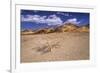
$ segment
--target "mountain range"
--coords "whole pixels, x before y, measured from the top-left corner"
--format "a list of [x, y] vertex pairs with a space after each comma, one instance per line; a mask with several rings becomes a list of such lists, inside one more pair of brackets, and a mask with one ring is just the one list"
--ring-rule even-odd
[[45, 34], [57, 32], [89, 32], [89, 24], [87, 24], [83, 26], [77, 26], [76, 24], [68, 23], [64, 23], [63, 25], [57, 26], [49, 26], [47, 27], [34, 30], [30, 29], [26, 29], [21, 31], [21, 34], [40, 34], [44, 33]]

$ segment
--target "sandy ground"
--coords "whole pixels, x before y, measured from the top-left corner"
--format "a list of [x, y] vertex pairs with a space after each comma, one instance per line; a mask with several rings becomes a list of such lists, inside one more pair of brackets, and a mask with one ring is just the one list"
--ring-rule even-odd
[[21, 61], [22, 63], [33, 62], [38, 62], [53, 61], [62, 61], [77, 60], [88, 60], [89, 58], [89, 33], [83, 33], [85, 32], [79, 33], [72, 33], [64, 32], [62, 33], [57, 33], [43, 34], [27, 35], [21, 35]]

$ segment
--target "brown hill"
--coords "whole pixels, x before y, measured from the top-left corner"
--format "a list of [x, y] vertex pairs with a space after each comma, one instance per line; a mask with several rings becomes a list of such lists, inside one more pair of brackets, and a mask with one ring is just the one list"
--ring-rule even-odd
[[46, 33], [46, 34], [55, 32], [55, 29], [53, 28], [43, 28], [45, 29], [40, 29], [35, 31], [35, 34], [41, 34], [39, 33], [43, 34], [41, 33]]
[[69, 23], [65, 24], [57, 28], [56, 27], [56, 31], [63, 32], [75, 32], [78, 27], [79, 29], [79, 27], [73, 24]]
[[85, 26], [83, 26], [79, 28], [76, 30], [79, 32], [89, 32], [89, 27]]
[[69, 23], [65, 23], [67, 24], [64, 24], [61, 26], [54, 28], [46, 28], [35, 30], [36, 31], [30, 30], [25, 30], [20, 33], [24, 35], [37, 34], [45, 34], [57, 32], [89, 32], [89, 25], [81, 26], [81, 27], [74, 25], [76, 24]]
[[34, 34], [33, 30], [30, 30], [29, 29], [21, 31], [21, 34], [24, 35], [29, 35]]

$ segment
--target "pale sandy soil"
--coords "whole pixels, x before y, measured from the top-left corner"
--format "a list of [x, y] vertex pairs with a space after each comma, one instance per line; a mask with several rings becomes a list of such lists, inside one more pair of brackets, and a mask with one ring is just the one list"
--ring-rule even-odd
[[57, 33], [43, 34], [27, 35], [21, 35], [21, 61], [22, 63], [33, 62], [38, 62], [53, 61], [62, 61], [77, 60], [88, 60], [89, 58], [89, 33], [83, 33], [85, 32], [79, 33], [71, 33], [65, 32], [63, 33]]

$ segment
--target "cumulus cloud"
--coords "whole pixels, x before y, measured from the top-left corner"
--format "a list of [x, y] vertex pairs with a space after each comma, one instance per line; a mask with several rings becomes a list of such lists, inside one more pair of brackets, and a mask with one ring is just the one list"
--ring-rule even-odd
[[48, 24], [49, 25], [61, 25], [63, 22], [60, 17], [59, 17], [55, 15], [50, 15], [46, 20], [46, 21]]
[[76, 19], [78, 18], [71, 18], [73, 19], [69, 19], [64, 23], [67, 23], [78, 24], [81, 22]]
[[38, 15], [26, 15], [26, 17], [24, 16], [21, 17], [21, 20], [24, 21], [37, 22], [39, 20], [40, 16]]
[[32, 22], [41, 23], [45, 23], [49, 25], [61, 25], [63, 22], [60, 17], [59, 17], [55, 15], [51, 15], [47, 17], [47, 16], [34, 15], [27, 15], [26, 17], [22, 16], [21, 17], [21, 21]]

